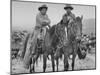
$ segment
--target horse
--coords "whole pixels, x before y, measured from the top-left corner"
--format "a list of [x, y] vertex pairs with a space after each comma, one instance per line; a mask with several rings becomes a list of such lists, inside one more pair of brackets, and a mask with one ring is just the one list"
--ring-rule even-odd
[[[56, 41], [56, 37], [53, 35], [54, 34], [54, 30], [55, 30], [56, 25], [53, 25], [49, 30], [48, 29], [44, 38], [44, 49], [43, 49], [43, 72], [45, 72], [46, 69], [46, 62], [47, 62], [48, 55], [51, 55], [51, 61], [52, 61], [52, 69], [53, 69], [53, 72], [56, 69], [54, 67], [55, 64], [54, 64], [54, 49], [56, 44], [53, 43], [52, 41]], [[54, 37], [55, 37], [55, 38]], [[55, 39], [55, 40], [54, 40]]]
[[[51, 55], [52, 66], [52, 70], [54, 73], [55, 69], [55, 65], [54, 60], [55, 60], [55, 56], [54, 56], [56, 51], [59, 46], [59, 48], [63, 47], [63, 44], [66, 39], [66, 31], [65, 33], [66, 29], [66, 25], [65, 24], [69, 23], [66, 21], [66, 17], [64, 17], [64, 19], [60, 21], [60, 22], [55, 25], [52, 26], [46, 33], [44, 40], [44, 47], [43, 60], [43, 72], [47, 71], [46, 70], [46, 66], [47, 58], [48, 55]], [[62, 57], [62, 56], [63, 55], [59, 56]], [[64, 25], [63, 23], [64, 20]]]
[[86, 53], [83, 51], [87, 49], [81, 49], [84, 47], [80, 46], [80, 42], [82, 42], [80, 40], [82, 32], [82, 16], [80, 17], [76, 17], [75, 21], [72, 22], [65, 26], [67, 26], [67, 40], [65, 44], [60, 48], [57, 49], [55, 53], [55, 55], [57, 62], [57, 71], [58, 69], [58, 61], [59, 55], [61, 55], [60, 49], [61, 50], [63, 50], [62, 54], [63, 52], [64, 55], [64, 71], [68, 71], [69, 66], [68, 59], [70, 55], [74, 56], [72, 58], [72, 63], [71, 67], [72, 65], [72, 70], [74, 70], [75, 59], [77, 54], [78, 54], [79, 59], [84, 59], [86, 57]]
[[[31, 54], [30, 58], [30, 62], [29, 67], [30, 67], [29, 70], [30, 68], [30, 73], [35, 72], [35, 63], [38, 64], [38, 58], [40, 57], [41, 59], [41, 56], [44, 52], [44, 38], [40, 36], [37, 38], [37, 44], [36, 42], [34, 54]], [[49, 29], [46, 27], [46, 28], [47, 33]], [[40, 32], [42, 33], [43, 29], [42, 31], [42, 27]], [[32, 45], [30, 48], [32, 51], [32, 47], [31, 49]], [[47, 58], [49, 59], [48, 55]], [[50, 28], [50, 27], [49, 26], [49, 28]]]

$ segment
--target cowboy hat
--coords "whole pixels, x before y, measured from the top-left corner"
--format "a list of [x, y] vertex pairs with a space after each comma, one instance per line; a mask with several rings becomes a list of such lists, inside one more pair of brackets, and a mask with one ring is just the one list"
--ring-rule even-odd
[[68, 4], [64, 7], [65, 11], [66, 9], [70, 9], [73, 10], [73, 7], [69, 4]]
[[38, 8], [39, 11], [44, 8], [47, 10], [48, 9], [47, 5], [43, 5]]

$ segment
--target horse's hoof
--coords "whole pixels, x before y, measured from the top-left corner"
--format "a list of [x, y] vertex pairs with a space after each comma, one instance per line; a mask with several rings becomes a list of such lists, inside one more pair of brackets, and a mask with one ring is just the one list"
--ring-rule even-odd
[[55, 72], [54, 70], [53, 72]]
[[44, 70], [43, 72], [45, 72]]
[[54, 72], [55, 72], [55, 69], [51, 70]]
[[64, 71], [68, 71], [68, 69], [64, 69]]
[[57, 71], [58, 73], [58, 70]]
[[34, 73], [36, 71], [30, 70], [30, 73]]
[[30, 73], [32, 73], [32, 70], [30, 70]]
[[74, 69], [71, 70], [74, 71]]

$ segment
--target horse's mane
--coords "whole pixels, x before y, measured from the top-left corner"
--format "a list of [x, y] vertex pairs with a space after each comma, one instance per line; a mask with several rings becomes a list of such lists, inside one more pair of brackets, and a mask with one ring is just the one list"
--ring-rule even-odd
[[49, 30], [49, 31], [50, 36], [54, 36], [52, 35], [54, 34], [56, 25], [53, 25]]

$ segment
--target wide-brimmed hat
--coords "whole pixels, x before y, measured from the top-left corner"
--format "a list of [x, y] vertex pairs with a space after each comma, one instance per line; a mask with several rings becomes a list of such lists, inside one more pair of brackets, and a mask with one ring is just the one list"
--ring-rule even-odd
[[44, 8], [47, 9], [48, 9], [47, 5], [43, 5], [38, 8], [39, 11]]
[[64, 7], [65, 11], [66, 9], [70, 9], [73, 10], [73, 7], [69, 4], [68, 4]]

